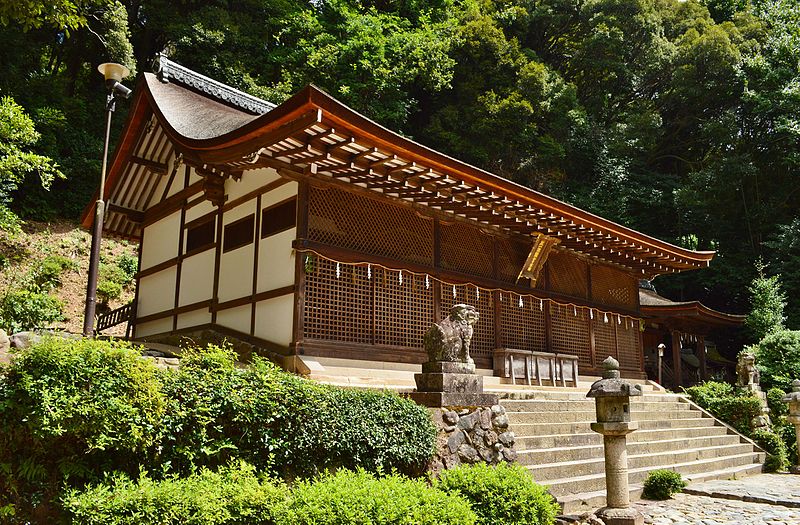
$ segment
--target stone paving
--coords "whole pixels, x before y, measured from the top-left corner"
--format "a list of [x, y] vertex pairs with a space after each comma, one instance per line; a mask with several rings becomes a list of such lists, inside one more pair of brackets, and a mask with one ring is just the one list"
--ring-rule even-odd
[[675, 495], [670, 501], [649, 501], [643, 500], [634, 504], [645, 516], [645, 523], [656, 525], [800, 525], [800, 475], [763, 474], [738, 480], [722, 481], [714, 481], [694, 484], [688, 489], [692, 494], [687, 493]]

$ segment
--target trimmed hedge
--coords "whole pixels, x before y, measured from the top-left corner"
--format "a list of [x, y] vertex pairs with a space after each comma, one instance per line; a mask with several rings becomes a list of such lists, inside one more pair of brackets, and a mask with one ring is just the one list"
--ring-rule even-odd
[[732, 426], [739, 432], [745, 435], [751, 435], [751, 420], [761, 414], [761, 403], [759, 399], [750, 393], [742, 393], [735, 391], [732, 385], [725, 383], [709, 381], [702, 384], [684, 389], [693, 401], [712, 414]]
[[332, 475], [326, 475], [315, 481], [302, 481], [295, 486], [284, 504], [274, 510], [275, 525], [339, 525], [343, 524], [362, 525], [468, 525], [476, 523], [476, 516], [468, 503], [458, 495], [445, 492], [429, 485], [423, 480], [412, 480], [396, 474], [381, 478], [377, 478], [362, 470], [355, 472], [342, 470]]
[[766, 458], [764, 464], [764, 472], [771, 472], [784, 471], [788, 466], [788, 456], [786, 446], [781, 436], [770, 430], [766, 430], [758, 429], [752, 433], [752, 438], [766, 453]]
[[530, 473], [522, 466], [502, 463], [494, 467], [481, 463], [470, 466], [462, 466], [442, 472], [436, 486], [445, 491], [458, 493], [469, 501], [473, 511], [477, 514], [479, 525], [551, 525], [560, 511], [560, 507], [544, 487], [535, 483]]
[[285, 486], [258, 477], [253, 467], [242, 463], [235, 466], [221, 468], [217, 473], [204, 468], [196, 474], [185, 478], [170, 477], [157, 482], [144, 473], [135, 481], [120, 475], [113, 477], [109, 482], [91, 487], [82, 492], [73, 489], [63, 497], [63, 506], [71, 523], [83, 525], [133, 525], [148, 524], [171, 525], [247, 525], [273, 524], [272, 509], [283, 502], [286, 497]]
[[683, 479], [680, 473], [665, 469], [657, 469], [649, 472], [643, 484], [643, 488], [642, 497], [650, 500], [665, 500], [670, 499], [673, 494], [681, 492], [686, 487], [686, 483]]

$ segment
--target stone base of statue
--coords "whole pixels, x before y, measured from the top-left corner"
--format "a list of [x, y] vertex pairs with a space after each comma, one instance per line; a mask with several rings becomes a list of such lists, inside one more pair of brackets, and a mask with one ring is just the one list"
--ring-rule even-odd
[[476, 374], [474, 364], [459, 362], [435, 361], [422, 364], [422, 372], [414, 376], [418, 390], [410, 395], [411, 399], [424, 406], [433, 408], [446, 407], [466, 407], [489, 406], [497, 404], [500, 396], [493, 394], [484, 394], [483, 389], [483, 376]]
[[602, 520], [605, 525], [644, 525], [644, 517], [638, 510], [631, 508], [613, 508], [605, 507], [596, 512], [596, 516]]

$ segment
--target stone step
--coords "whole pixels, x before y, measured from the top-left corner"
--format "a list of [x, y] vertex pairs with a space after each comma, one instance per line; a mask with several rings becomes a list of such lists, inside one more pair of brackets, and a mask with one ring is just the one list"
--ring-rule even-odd
[[[725, 453], [720, 447], [711, 447], [705, 451], [689, 451], [683, 454], [671, 452], [644, 456], [628, 456], [629, 483], [641, 483], [650, 471], [663, 468], [679, 472], [683, 475], [699, 474], [762, 462], [764, 454], [753, 451], [752, 445], [749, 451], [736, 447], [728, 447], [736, 452], [732, 454]], [[551, 493], [555, 496], [600, 490], [605, 487], [605, 473], [602, 459], [544, 465], [530, 465], [526, 467], [537, 481], [549, 486]], [[569, 478], [562, 477], [566, 471], [572, 474]]]
[[[552, 398], [560, 397], [563, 399], [581, 399], [585, 400], [590, 387], [592, 383], [583, 383], [579, 382], [578, 387], [568, 387], [508, 385], [495, 385], [491, 383], [485, 384], [485, 388], [501, 395], [502, 399], [515, 400], [544, 399], [553, 396]], [[676, 394], [668, 393], [649, 384], [642, 384], [643, 396], [656, 395], [677, 396]]]
[[[573, 411], [548, 411], [526, 412], [508, 412], [509, 421], [512, 425], [530, 423], [537, 423], [542, 424], [559, 422], [564, 423], [580, 422], [589, 423], [596, 421], [596, 411], [575, 410]], [[662, 410], [631, 410], [631, 421], [643, 421], [659, 419], [674, 419], [703, 418], [702, 413], [684, 408], [680, 409], [668, 405]]]
[[[687, 477], [694, 474], [701, 476], [711, 472], [727, 470], [745, 466], [754, 465], [760, 471], [762, 467], [759, 463], [763, 462], [763, 453], [750, 452], [678, 462], [674, 461], [633, 467], [629, 465], [629, 484], [641, 484], [650, 471], [663, 468], [678, 472]], [[540, 474], [542, 468], [538, 466], [528, 466], [535, 480], [548, 486], [551, 494], [558, 498], [564, 495], [605, 490], [605, 474], [602, 469], [598, 472], [578, 474], [569, 477], [547, 478]], [[561, 474], [568, 471], [565, 464]]]
[[[602, 435], [590, 431], [585, 433], [571, 434], [527, 435], [516, 435], [517, 449], [526, 449], [549, 448], [602, 444]], [[729, 435], [739, 439], [739, 437], [728, 433], [727, 428], [720, 426], [706, 426], [702, 427], [695, 427], [663, 429], [637, 430], [627, 436], [628, 443], [665, 440], [674, 438], [687, 440], [697, 438]]]
[[[543, 399], [541, 400], [533, 400], [511, 401], [505, 400], [501, 401], [507, 412], [539, 412], [544, 411], [548, 412], [585, 411], [595, 412], [595, 402], [589, 399], [585, 400], [569, 400]], [[667, 396], [660, 396], [657, 399], [640, 401], [634, 398], [630, 404], [631, 410], [636, 411], [641, 411], [682, 410], [691, 410], [691, 406], [687, 403], [680, 402], [676, 400], [664, 399], [659, 399]]]
[[[604, 489], [567, 494], [558, 497], [558, 501], [562, 508], [562, 514], [581, 514], [604, 506], [606, 502], [606, 494]], [[724, 469], [709, 471], [699, 474], [683, 474], [684, 479], [690, 482], [696, 482], [721, 479], [735, 479], [760, 473], [762, 469], [761, 464], [748, 463], [748, 464], [731, 467]], [[631, 501], [641, 498], [642, 487], [640, 483], [633, 483], [629, 486]], [[603, 484], [604, 479], [600, 478]]]
[[[586, 433], [590, 431], [590, 425], [588, 421], [582, 422], [548, 423], [512, 423], [511, 428], [516, 435], [531, 436], [558, 434], [571, 434]], [[687, 418], [678, 418], [658, 420], [638, 420], [639, 430], [667, 429], [682, 428], [705, 427], [710, 427], [715, 425], [715, 420], [710, 418], [698, 417], [689, 417]]]
[[[627, 449], [630, 456], [653, 454], [674, 451], [679, 451], [736, 445], [742, 444], [739, 437], [734, 435], [719, 435], [691, 439], [677, 438], [629, 443]], [[597, 459], [603, 460], [603, 445], [601, 440], [597, 443], [579, 446], [566, 446], [547, 448], [517, 449], [520, 464], [528, 465]]]

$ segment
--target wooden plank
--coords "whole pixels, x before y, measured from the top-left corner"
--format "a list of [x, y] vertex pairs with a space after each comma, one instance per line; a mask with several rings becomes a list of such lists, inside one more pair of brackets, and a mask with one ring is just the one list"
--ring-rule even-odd
[[215, 256], [212, 293], [211, 310], [211, 323], [216, 325], [217, 316], [217, 312], [215, 308], [219, 301], [219, 291], [220, 269], [223, 240], [223, 207], [219, 205], [217, 212], [217, 226], [216, 237]]
[[134, 223], [139, 224], [143, 223], [144, 217], [144, 212], [137, 210], [124, 207], [113, 203], [109, 203], [107, 209], [108, 213], [118, 213], [124, 215], [126, 219]]
[[[176, 279], [174, 299], [174, 307], [177, 309], [180, 303], [180, 291], [182, 268], [182, 257], [184, 253], [184, 239], [186, 231], [184, 227], [186, 214], [186, 209], [182, 207], [180, 215], [180, 221], [178, 247], [178, 258], [176, 272]], [[190, 179], [190, 170], [188, 166], [185, 166], [184, 173], [184, 187], [187, 187]], [[177, 330], [178, 317], [176, 314], [173, 319], [173, 330]]]
[[147, 168], [151, 171], [158, 174], [165, 175], [168, 169], [168, 165], [164, 163], [155, 160], [149, 159], [144, 158], [140, 156], [135, 155], [130, 157], [130, 162], [143, 166]]

